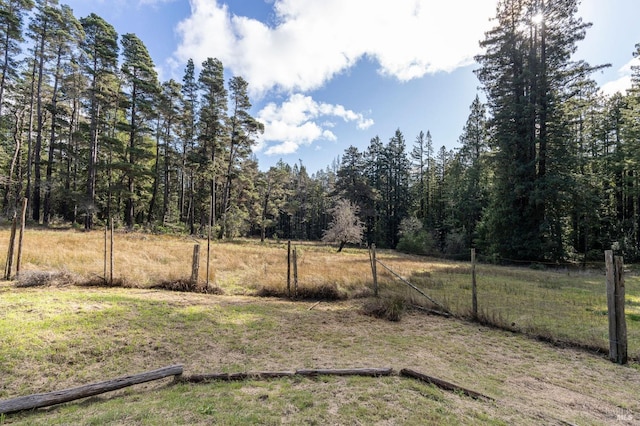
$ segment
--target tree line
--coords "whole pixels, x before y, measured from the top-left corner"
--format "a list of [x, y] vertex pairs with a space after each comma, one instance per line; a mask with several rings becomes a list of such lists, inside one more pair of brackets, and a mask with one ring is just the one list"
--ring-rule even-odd
[[[302, 163], [292, 165], [281, 162], [263, 172], [251, 150], [264, 128], [252, 115], [247, 83], [240, 75], [225, 80], [223, 63], [210, 57], [198, 67], [189, 59], [181, 81], [159, 82], [153, 62], [143, 42], [134, 34], [118, 35], [114, 28], [95, 13], [78, 20], [71, 9], [55, 0], [1, 0], [0, 5], [0, 41], [2, 72], [0, 83], [0, 179], [3, 213], [11, 215], [26, 196], [31, 220], [48, 226], [62, 220], [90, 230], [111, 220], [125, 227], [199, 234], [211, 231], [217, 239], [244, 236], [320, 240], [343, 206], [355, 206], [366, 243], [418, 253], [461, 255], [471, 246], [496, 259], [560, 262], [600, 259], [602, 250], [613, 246], [630, 259], [640, 259], [640, 68], [633, 67], [632, 88], [624, 94], [604, 96], [589, 75], [601, 68], [573, 58], [590, 25], [578, 18], [578, 0], [501, 0], [496, 11], [495, 27], [485, 34], [476, 72], [483, 90], [483, 100], [476, 94], [456, 150], [436, 149], [429, 130], [408, 142], [400, 129], [386, 140], [374, 136], [364, 150], [351, 145], [327, 168], [310, 175]], [[640, 56], [640, 44], [632, 55]]]

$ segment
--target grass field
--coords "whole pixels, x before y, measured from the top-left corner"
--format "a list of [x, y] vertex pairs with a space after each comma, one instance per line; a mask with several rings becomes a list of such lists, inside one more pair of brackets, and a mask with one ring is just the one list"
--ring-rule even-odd
[[[552, 346], [523, 336], [455, 319], [427, 316], [415, 311], [406, 312], [399, 323], [380, 320], [362, 314], [362, 297], [368, 294], [372, 276], [366, 250], [351, 249], [339, 255], [330, 247], [298, 244], [300, 285], [309, 287], [330, 284], [346, 299], [332, 302], [291, 301], [250, 296], [264, 287], [284, 291], [286, 276], [286, 246], [281, 243], [259, 244], [247, 241], [212, 245], [210, 275], [225, 295], [178, 293], [150, 288], [156, 283], [189, 277], [193, 239], [136, 234], [116, 234], [116, 277], [134, 288], [79, 287], [62, 284], [46, 287], [16, 287], [14, 282], [0, 285], [0, 399], [71, 387], [182, 362], [186, 374], [310, 368], [389, 367], [415, 369], [494, 397], [495, 403], [477, 401], [404, 378], [299, 378], [200, 385], [177, 384], [161, 381], [54, 408], [0, 417], [0, 423], [11, 424], [419, 424], [431, 423], [452, 424], [567, 424], [632, 424], [640, 419], [640, 367], [618, 367], [596, 353]], [[606, 347], [606, 303], [603, 272], [540, 271], [480, 265], [478, 272], [480, 310], [486, 317], [520, 331], [585, 345]], [[22, 271], [65, 271], [80, 282], [103, 276], [103, 233], [27, 230]], [[469, 265], [382, 252], [377, 257], [458, 314], [468, 313], [471, 304]], [[638, 322], [640, 299], [637, 277], [627, 275], [627, 317], [631, 357], [639, 354]], [[388, 274], [379, 273], [384, 296], [397, 292], [421, 302]], [[0, 253], [6, 252], [7, 232], [0, 232]]]

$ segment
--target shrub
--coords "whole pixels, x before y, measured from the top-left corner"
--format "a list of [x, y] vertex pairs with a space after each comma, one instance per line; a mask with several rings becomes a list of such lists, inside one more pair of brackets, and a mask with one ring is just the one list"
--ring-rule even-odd
[[17, 278], [16, 286], [19, 287], [53, 286], [59, 286], [72, 285], [77, 283], [78, 277], [66, 271], [57, 271], [53, 272], [43, 271], [22, 271]]
[[396, 248], [398, 251], [410, 254], [426, 255], [433, 254], [435, 245], [432, 237], [428, 232], [421, 230], [415, 234], [402, 236], [399, 241]]
[[405, 300], [401, 297], [396, 296], [384, 299], [380, 298], [370, 299], [364, 303], [363, 310], [363, 314], [382, 319], [386, 319], [390, 321], [400, 321], [402, 314], [405, 309]]

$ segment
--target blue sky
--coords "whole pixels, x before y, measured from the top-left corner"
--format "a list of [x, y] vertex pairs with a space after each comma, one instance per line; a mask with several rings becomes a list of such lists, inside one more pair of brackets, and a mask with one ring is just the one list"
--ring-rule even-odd
[[[478, 87], [473, 56], [480, 53], [478, 42], [490, 27], [498, 0], [115, 0], [60, 0], [73, 8], [77, 18], [94, 12], [113, 25], [119, 34], [134, 33], [146, 44], [163, 81], [172, 78], [181, 81], [187, 59], [192, 57], [197, 66], [209, 56], [222, 60], [228, 75], [241, 75], [249, 82], [254, 115], [265, 123], [265, 133], [255, 148], [262, 170], [281, 159], [291, 164], [301, 161], [312, 172], [325, 168], [351, 144], [363, 150], [376, 135], [386, 142], [399, 127], [405, 136], [409, 149], [420, 131], [431, 131], [435, 148], [455, 149]], [[594, 65], [610, 63], [611, 67], [593, 76], [606, 93], [628, 88], [631, 62], [635, 44], [640, 42], [640, 0], [583, 0], [578, 13], [585, 21], [593, 23], [575, 56]]]

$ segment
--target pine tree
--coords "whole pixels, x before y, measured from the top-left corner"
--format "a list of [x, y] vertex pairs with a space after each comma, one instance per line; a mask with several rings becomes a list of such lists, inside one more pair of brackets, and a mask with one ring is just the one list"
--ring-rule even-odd
[[487, 207], [488, 193], [487, 175], [485, 154], [488, 150], [488, 126], [485, 107], [477, 95], [470, 107], [470, 113], [459, 140], [461, 146], [457, 160], [460, 166], [460, 174], [457, 180], [456, 190], [452, 195], [451, 201], [456, 219], [453, 225], [454, 229], [465, 234], [465, 242], [469, 245], [473, 245], [473, 239], [477, 225], [481, 220], [483, 210]]
[[561, 259], [565, 254], [563, 237], [565, 217], [567, 213], [563, 195], [573, 185], [565, 171], [562, 155], [566, 150], [567, 126], [562, 107], [563, 102], [572, 96], [569, 84], [588, 75], [593, 69], [583, 62], [574, 62], [571, 56], [576, 50], [576, 43], [582, 40], [589, 25], [576, 16], [578, 0], [504, 0], [498, 5], [497, 26], [487, 33], [486, 38], [481, 44], [487, 51], [476, 58], [482, 67], [476, 72], [484, 87], [492, 114], [492, 142], [495, 153], [495, 182], [491, 206], [484, 221], [485, 237], [490, 250], [505, 257], [530, 260], [543, 259]]
[[[30, 116], [30, 130], [29, 145], [31, 149], [33, 122], [35, 117], [35, 142], [33, 146], [33, 189], [31, 194], [30, 185], [31, 157], [28, 161], [29, 170], [28, 171], [27, 196], [30, 200], [33, 221], [40, 222], [42, 182], [41, 172], [42, 152], [46, 111], [44, 107], [46, 100], [45, 91], [46, 82], [49, 78], [49, 72], [46, 67], [49, 60], [54, 56], [53, 52], [54, 48], [52, 35], [60, 25], [62, 20], [58, 6], [58, 0], [37, 0], [36, 11], [29, 25], [29, 35], [34, 42], [33, 55], [32, 82], [32, 100]], [[33, 107], [35, 103], [35, 113]]]
[[7, 0], [0, 2], [0, 33], [2, 36], [0, 40], [0, 46], [2, 57], [2, 68], [0, 80], [0, 117], [5, 101], [5, 92], [18, 77], [18, 64], [17, 59], [22, 50], [20, 44], [24, 41], [22, 32], [24, 15], [30, 11], [34, 6], [34, 0]]
[[145, 162], [152, 156], [149, 151], [145, 138], [150, 134], [149, 123], [152, 117], [154, 104], [156, 102], [159, 90], [156, 71], [152, 60], [143, 42], [135, 34], [124, 34], [121, 39], [123, 58], [122, 69], [123, 77], [129, 89], [128, 96], [129, 107], [128, 116], [128, 167], [126, 171], [127, 183], [126, 205], [124, 219], [127, 226], [131, 228], [136, 220], [136, 200], [140, 198], [142, 190], [135, 185], [151, 174]]
[[414, 215], [425, 224], [426, 221], [430, 197], [430, 170], [433, 154], [432, 138], [429, 130], [426, 134], [421, 131], [416, 138], [411, 154], [413, 170], [413, 183], [414, 197], [417, 201], [417, 209]]
[[241, 176], [239, 172], [240, 162], [248, 158], [257, 135], [264, 132], [264, 125], [253, 118], [249, 113], [251, 106], [248, 94], [248, 83], [241, 77], [233, 77], [229, 84], [229, 88], [231, 104], [231, 113], [227, 121], [227, 126], [230, 133], [227, 139], [228, 143], [226, 147], [226, 170], [224, 178], [222, 201], [222, 220], [220, 236], [225, 237], [227, 233], [227, 221], [232, 199], [232, 183], [235, 178]]
[[216, 207], [217, 176], [219, 172], [220, 155], [226, 133], [225, 123], [227, 107], [227, 93], [224, 82], [224, 71], [223, 64], [218, 59], [208, 58], [202, 65], [202, 69], [198, 81], [202, 96], [200, 110], [198, 139], [199, 143], [199, 168], [198, 172], [199, 186], [199, 200], [198, 204], [201, 227], [208, 226], [215, 229], [218, 209]]
[[62, 125], [65, 121], [66, 108], [62, 108], [59, 99], [64, 76], [63, 74], [67, 69], [66, 64], [71, 60], [71, 56], [76, 50], [80, 42], [85, 36], [83, 29], [80, 23], [75, 17], [71, 8], [63, 4], [60, 9], [59, 14], [52, 32], [52, 44], [55, 61], [53, 73], [53, 83], [51, 101], [47, 107], [51, 115], [50, 124], [48, 155], [46, 170], [46, 182], [44, 190], [43, 217], [43, 222], [46, 226], [51, 219], [53, 207], [53, 171], [55, 160], [55, 151], [59, 134], [62, 130]]
[[85, 38], [81, 46], [83, 54], [82, 61], [83, 69], [90, 79], [90, 85], [88, 89], [89, 134], [89, 152], [87, 173], [86, 198], [84, 205], [86, 206], [85, 229], [92, 229], [95, 211], [96, 185], [100, 136], [106, 129], [105, 117], [108, 106], [108, 83], [115, 75], [118, 56], [118, 35], [113, 27], [96, 14], [92, 14], [80, 20], [85, 33]]
[[184, 76], [182, 82], [182, 94], [183, 100], [181, 124], [181, 137], [182, 141], [181, 158], [179, 207], [181, 220], [187, 223], [191, 234], [194, 234], [194, 170], [192, 162], [188, 161], [189, 155], [194, 152], [195, 146], [197, 115], [198, 93], [198, 87], [195, 75], [195, 68], [193, 60], [189, 59], [187, 63]]

